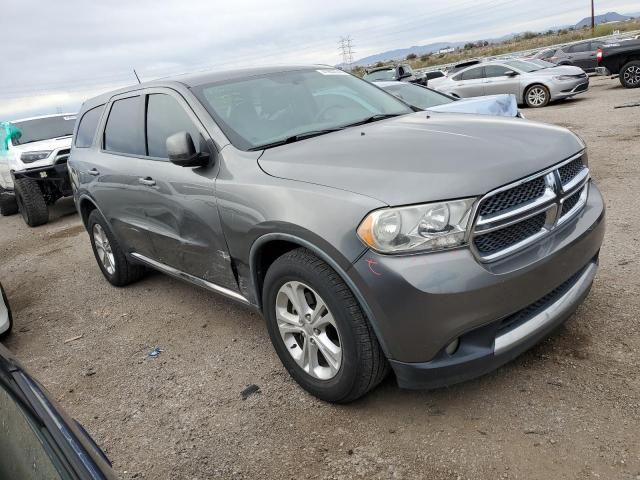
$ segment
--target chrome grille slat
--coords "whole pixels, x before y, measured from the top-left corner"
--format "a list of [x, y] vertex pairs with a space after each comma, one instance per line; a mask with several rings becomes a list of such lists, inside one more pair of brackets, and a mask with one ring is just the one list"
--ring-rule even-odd
[[575, 216], [585, 205], [588, 193], [589, 171], [583, 160], [583, 152], [555, 166], [517, 182], [497, 189], [484, 196], [479, 202], [471, 233], [472, 250], [481, 261], [488, 262], [502, 258], [522, 249], [539, 240], [558, 226], [565, 223]]

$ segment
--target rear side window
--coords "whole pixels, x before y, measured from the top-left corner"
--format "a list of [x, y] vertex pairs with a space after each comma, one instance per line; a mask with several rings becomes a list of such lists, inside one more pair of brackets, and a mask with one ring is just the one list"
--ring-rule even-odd
[[457, 80], [467, 80], [478, 79], [483, 78], [483, 73], [484, 67], [479, 67], [481, 68], [473, 68], [465, 71], [460, 74], [456, 79]]
[[566, 51], [569, 53], [577, 53], [590, 51], [590, 43], [583, 43], [579, 44], [573, 45], [567, 48]]
[[169, 95], [163, 94], [152, 94], [148, 96], [147, 111], [147, 137], [148, 155], [152, 157], [164, 158], [168, 158], [166, 147], [166, 139], [173, 134], [184, 131], [190, 134], [197, 151], [199, 152], [200, 135], [199, 131], [191, 120], [185, 110], [174, 98]]
[[111, 152], [137, 155], [145, 155], [145, 148], [141, 115], [142, 111], [139, 96], [115, 101], [111, 108], [105, 129], [104, 138], [104, 149]]
[[98, 123], [104, 109], [104, 105], [102, 105], [87, 111], [82, 117], [80, 121], [76, 135], [75, 146], [79, 148], [86, 148], [91, 146], [96, 132]]
[[495, 65], [485, 66], [485, 76], [488, 78], [493, 78], [497, 77], [506, 76], [507, 72], [511, 69], [509, 69], [505, 67]]

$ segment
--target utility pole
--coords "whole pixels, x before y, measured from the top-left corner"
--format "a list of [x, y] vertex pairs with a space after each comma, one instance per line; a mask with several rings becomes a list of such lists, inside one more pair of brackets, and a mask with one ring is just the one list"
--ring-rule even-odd
[[339, 43], [339, 49], [341, 52], [344, 65], [350, 70], [352, 69], [353, 57], [354, 52], [353, 49], [353, 44], [352, 40], [350, 36], [341, 37]]
[[592, 33], [596, 32], [595, 31], [595, 15], [594, 0], [591, 0], [591, 25]]

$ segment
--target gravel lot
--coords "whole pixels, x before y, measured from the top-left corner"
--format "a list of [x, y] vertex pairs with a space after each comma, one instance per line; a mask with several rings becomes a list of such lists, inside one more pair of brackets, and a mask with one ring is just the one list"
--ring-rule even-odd
[[[601, 257], [601, 268], [590, 296], [563, 330], [509, 365], [483, 378], [450, 388], [429, 392], [400, 391], [391, 377], [368, 397], [348, 406], [327, 405], [306, 394], [289, 378], [272, 349], [261, 316], [223, 298], [157, 273], [126, 289], [113, 288], [103, 279], [91, 252], [88, 238], [70, 201], [60, 202], [49, 225], [29, 230], [18, 216], [0, 219], [0, 275], [14, 309], [15, 331], [6, 343], [64, 407], [84, 425], [109, 455], [120, 477], [158, 479], [249, 478], [486, 479], [640, 479], [640, 320], [640, 147], [639, 108], [613, 109], [617, 105], [640, 100], [640, 91], [622, 89], [617, 80], [594, 78], [589, 94], [540, 110], [525, 110], [526, 117], [570, 127], [589, 143], [592, 173], [607, 199], [608, 229]], [[258, 384], [260, 392], [243, 401], [240, 392], [249, 384]], [[163, 350], [157, 359], [146, 356], [157, 345]], [[67, 344], [63, 340], [80, 335], [84, 337]]]

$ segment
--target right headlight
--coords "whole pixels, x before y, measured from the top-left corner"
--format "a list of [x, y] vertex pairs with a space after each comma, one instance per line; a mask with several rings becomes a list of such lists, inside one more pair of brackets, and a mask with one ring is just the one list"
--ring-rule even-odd
[[409, 253], [423, 251], [436, 251], [461, 246], [466, 243], [466, 235], [471, 219], [473, 208], [476, 198], [468, 198], [459, 200], [426, 204], [406, 207], [386, 208], [372, 212], [363, 220], [357, 230], [358, 237], [369, 247], [381, 253]]
[[52, 151], [48, 150], [49, 151], [35, 151], [25, 152], [21, 154], [21, 161], [24, 163], [31, 163], [48, 158]]

